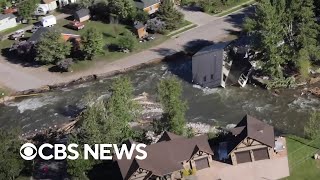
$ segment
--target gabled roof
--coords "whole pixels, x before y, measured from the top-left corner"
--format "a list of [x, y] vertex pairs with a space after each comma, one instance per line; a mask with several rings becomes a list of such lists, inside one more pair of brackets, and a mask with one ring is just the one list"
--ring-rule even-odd
[[244, 139], [248, 137], [257, 141], [270, 147], [274, 147], [275, 145], [275, 139], [274, 130], [273, 126], [270, 125], [251, 116], [247, 115], [243, 117], [243, 118], [237, 125], [236, 127], [230, 130], [233, 136], [230, 140], [229, 153], [241, 143]]
[[42, 35], [47, 32], [49, 32], [49, 28], [45, 27], [41, 27], [34, 33], [33, 34], [27, 41], [29, 42], [36, 43], [40, 40]]
[[75, 14], [78, 18], [82, 18], [82, 17], [90, 15], [90, 13], [89, 9], [81, 9], [77, 11], [76, 10]]
[[181, 138], [185, 138], [185, 137], [177, 135], [173, 133], [166, 131], [164, 131], [162, 135], [157, 142], [166, 141], [168, 141]]
[[159, 141], [156, 143], [148, 146], [144, 149], [147, 153], [147, 158], [144, 160], [136, 160], [138, 159], [126, 160], [127, 159], [118, 160], [118, 163], [123, 179], [129, 179], [136, 170], [140, 168], [148, 171], [152, 172], [152, 174], [160, 177], [173, 172], [179, 170], [183, 169], [182, 162], [190, 160], [198, 151], [202, 151], [207, 153], [213, 155], [213, 153], [209, 145], [207, 135], [198, 136], [188, 139], [189, 138], [184, 138], [168, 132], [165, 132], [163, 136], [163, 141]]

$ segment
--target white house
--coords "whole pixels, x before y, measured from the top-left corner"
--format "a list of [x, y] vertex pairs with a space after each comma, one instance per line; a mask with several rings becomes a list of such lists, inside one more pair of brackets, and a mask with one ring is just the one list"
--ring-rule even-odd
[[0, 14], [0, 31], [1, 31], [17, 26], [16, 18], [17, 17], [12, 14]]
[[40, 5], [39, 3], [38, 6], [35, 12], [35, 15], [45, 15], [49, 12], [54, 10], [57, 9], [58, 5], [57, 7], [57, 1], [55, 0], [42, 0]]

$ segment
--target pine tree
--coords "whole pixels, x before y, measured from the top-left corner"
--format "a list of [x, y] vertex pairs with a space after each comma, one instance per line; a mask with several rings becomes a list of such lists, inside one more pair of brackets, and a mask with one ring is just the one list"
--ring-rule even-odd
[[173, 30], [177, 28], [183, 21], [183, 14], [177, 10], [175, 9], [174, 4], [172, 0], [164, 0], [161, 5], [157, 13], [157, 15], [160, 19], [161, 20], [165, 22], [165, 28], [168, 30]]
[[283, 78], [282, 65], [286, 62], [283, 56], [284, 48], [283, 43], [284, 39], [284, 35], [283, 16], [285, 12], [285, 0], [280, 0], [274, 2], [270, 0], [262, 0], [258, 5], [255, 16], [251, 18], [246, 20], [245, 28], [249, 33], [254, 34], [257, 38], [257, 42], [255, 43], [255, 47], [264, 54], [263, 60], [265, 63], [262, 68], [269, 75], [274, 78]]

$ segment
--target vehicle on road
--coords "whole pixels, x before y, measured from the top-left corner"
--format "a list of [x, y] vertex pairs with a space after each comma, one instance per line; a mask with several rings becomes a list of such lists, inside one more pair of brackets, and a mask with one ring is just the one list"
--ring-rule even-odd
[[17, 40], [23, 37], [24, 37], [25, 31], [21, 29], [14, 32], [14, 33], [9, 36], [9, 39], [13, 40]]
[[53, 15], [48, 15], [50, 16], [46, 16], [41, 19], [41, 23], [43, 27], [50, 27], [54, 26], [57, 22], [56, 17]]
[[76, 30], [80, 30], [84, 28], [86, 26], [84, 24], [78, 21], [71, 21], [67, 26], [72, 29]]

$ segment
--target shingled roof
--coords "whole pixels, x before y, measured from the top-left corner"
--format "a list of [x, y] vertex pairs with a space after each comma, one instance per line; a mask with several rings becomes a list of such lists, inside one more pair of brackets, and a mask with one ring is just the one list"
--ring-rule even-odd
[[241, 143], [244, 139], [248, 137], [257, 141], [270, 147], [274, 147], [275, 145], [275, 139], [274, 130], [273, 126], [270, 125], [251, 116], [247, 115], [243, 117], [243, 118], [236, 126], [236, 127], [230, 130], [233, 136], [230, 140], [229, 153]]
[[[130, 178], [134, 172], [140, 168], [148, 171], [152, 174], [160, 177], [182, 169], [183, 169], [182, 162], [191, 159], [195, 153], [196, 153], [200, 150], [209, 154], [214, 155], [208, 143], [208, 138], [206, 135], [198, 136], [189, 139], [173, 134], [174, 133], [165, 132], [161, 141], [146, 147], [147, 157], [145, 160], [139, 160], [135, 159], [129, 160], [126, 159], [118, 160], [118, 164], [122, 175], [125, 180]], [[128, 143], [134, 143], [136, 142], [130, 141], [125, 142]]]

